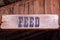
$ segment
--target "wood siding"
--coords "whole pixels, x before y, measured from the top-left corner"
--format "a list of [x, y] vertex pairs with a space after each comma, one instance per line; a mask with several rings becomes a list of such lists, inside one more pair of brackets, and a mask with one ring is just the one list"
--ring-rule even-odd
[[[0, 21], [1, 21], [1, 15], [3, 15], [3, 14], [56, 14], [59, 15], [60, 18], [60, 0], [28, 0], [28, 1], [21, 1], [21, 2], [17, 2], [10, 5], [8, 5], [0, 8]], [[60, 40], [60, 31], [59, 30], [38, 30], [38, 29], [37, 30], [0, 30], [0, 40], [39, 40], [40, 39], [40, 40]], [[59, 19], [60, 20], [60, 19]], [[60, 21], [59, 22], [60, 22]], [[1, 22], [0, 22], [1, 23]]]
[[24, 13], [29, 14], [34, 14], [32, 13], [37, 14], [59, 14], [59, 0], [31, 0], [29, 1], [22, 1], [11, 4], [0, 8], [0, 14], [26, 14]]

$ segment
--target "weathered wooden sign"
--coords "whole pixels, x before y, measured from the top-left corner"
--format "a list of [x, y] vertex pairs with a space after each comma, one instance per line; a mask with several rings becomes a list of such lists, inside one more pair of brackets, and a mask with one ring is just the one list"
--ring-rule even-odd
[[48, 14], [33, 14], [27, 15], [29, 14], [25, 15], [21, 14], [23, 15], [2, 15], [2, 22], [3, 22], [1, 26], [1, 29], [55, 29], [59, 28], [58, 21], [58, 15]]

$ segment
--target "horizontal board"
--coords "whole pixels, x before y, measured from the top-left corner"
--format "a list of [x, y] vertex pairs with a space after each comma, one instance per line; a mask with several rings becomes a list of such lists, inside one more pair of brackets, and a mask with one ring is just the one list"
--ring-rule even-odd
[[28, 14], [24, 15], [2, 15], [2, 22], [1, 29], [54, 29], [59, 28], [58, 21], [58, 15], [57, 15], [53, 14], [55, 15], [51, 14], [38, 14], [40, 15], [36, 14], [32, 15], [34, 14], [26, 15]]

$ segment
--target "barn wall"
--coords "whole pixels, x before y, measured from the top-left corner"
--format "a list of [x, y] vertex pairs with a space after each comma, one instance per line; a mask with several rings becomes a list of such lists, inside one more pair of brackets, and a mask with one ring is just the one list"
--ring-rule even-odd
[[23, 1], [14, 3], [10, 5], [6, 6], [0, 8], [0, 14], [26, 14], [24, 13], [29, 14], [34, 14], [32, 13], [37, 14], [44, 14], [42, 13], [49, 14], [53, 14], [51, 13], [56, 14], [60, 13], [59, 12], [59, 0], [33, 0], [29, 1]]

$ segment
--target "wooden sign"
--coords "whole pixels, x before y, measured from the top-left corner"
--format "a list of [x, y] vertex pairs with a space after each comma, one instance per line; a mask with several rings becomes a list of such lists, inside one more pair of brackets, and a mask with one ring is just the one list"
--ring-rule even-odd
[[25, 15], [21, 14], [23, 15], [2, 15], [2, 22], [3, 22], [1, 26], [1, 29], [55, 29], [59, 28], [58, 21], [58, 15], [53, 14], [55, 15], [51, 14], [33, 14], [27, 15], [29, 14]]

